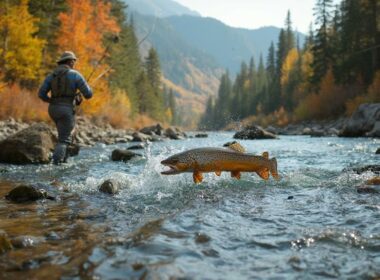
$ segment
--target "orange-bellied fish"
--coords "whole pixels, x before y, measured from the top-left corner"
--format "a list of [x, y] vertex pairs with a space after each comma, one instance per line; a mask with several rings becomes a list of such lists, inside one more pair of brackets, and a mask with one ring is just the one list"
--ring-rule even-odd
[[264, 152], [261, 156], [245, 153], [245, 149], [239, 144], [235, 142], [226, 148], [199, 148], [190, 150], [176, 154], [162, 161], [161, 164], [169, 167], [169, 170], [160, 173], [164, 175], [172, 175], [187, 172], [193, 173], [193, 179], [195, 183], [200, 183], [203, 179], [202, 173], [213, 172], [218, 176], [220, 176], [222, 171], [231, 172], [231, 176], [240, 180], [241, 174], [240, 172], [255, 172], [266, 181], [269, 177], [270, 172], [274, 178], [279, 179], [277, 171], [277, 162], [275, 158], [269, 159], [269, 155], [268, 152]]

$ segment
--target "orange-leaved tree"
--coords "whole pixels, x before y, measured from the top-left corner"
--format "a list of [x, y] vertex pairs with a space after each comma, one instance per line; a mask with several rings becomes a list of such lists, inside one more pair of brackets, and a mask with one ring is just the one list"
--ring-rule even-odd
[[102, 0], [83, 0], [79, 1], [73, 0], [66, 0], [69, 8], [68, 11], [59, 15], [61, 25], [58, 38], [57, 43], [61, 51], [70, 50], [74, 52], [78, 57], [78, 61], [76, 67], [86, 79], [91, 76], [90, 84], [94, 90], [94, 97], [83, 105], [84, 112], [90, 114], [95, 114], [99, 112], [110, 99], [111, 96], [105, 74], [101, 79], [96, 79], [109, 67], [102, 58], [108, 54], [104, 53], [107, 51], [104, 41], [105, 35], [110, 34], [117, 34], [120, 30], [116, 20], [111, 15], [111, 3], [107, 3]]

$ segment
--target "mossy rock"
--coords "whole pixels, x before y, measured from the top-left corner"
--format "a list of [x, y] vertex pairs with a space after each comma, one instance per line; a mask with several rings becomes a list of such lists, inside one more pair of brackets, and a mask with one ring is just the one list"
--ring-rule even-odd
[[49, 199], [54, 200], [54, 198], [48, 195], [46, 191], [42, 189], [36, 189], [35, 187], [27, 185], [19, 185], [10, 191], [5, 197], [6, 199], [11, 201], [13, 202], [20, 203], [34, 201], [41, 199]]
[[100, 190], [101, 192], [113, 195], [118, 193], [119, 191], [120, 185], [117, 181], [110, 179], [105, 181], [104, 181], [99, 188], [99, 192]]

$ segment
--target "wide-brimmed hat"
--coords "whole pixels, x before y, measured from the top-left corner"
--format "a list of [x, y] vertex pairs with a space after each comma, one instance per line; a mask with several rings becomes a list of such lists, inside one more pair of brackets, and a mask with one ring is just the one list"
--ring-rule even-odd
[[77, 60], [77, 58], [73, 52], [71, 51], [65, 51], [57, 61], [57, 63], [58, 63], [68, 60]]

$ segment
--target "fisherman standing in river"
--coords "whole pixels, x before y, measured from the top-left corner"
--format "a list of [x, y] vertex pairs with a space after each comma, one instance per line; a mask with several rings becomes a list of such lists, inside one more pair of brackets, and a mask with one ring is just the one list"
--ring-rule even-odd
[[[72, 132], [75, 126], [75, 107], [80, 105], [82, 101], [81, 93], [87, 99], [91, 98], [93, 94], [91, 89], [81, 74], [77, 71], [73, 69], [77, 59], [74, 53], [70, 51], [65, 51], [57, 62], [58, 65], [54, 71], [46, 77], [39, 91], [39, 98], [45, 102], [49, 103], [49, 107], [48, 111], [51, 118], [52, 118], [56, 125], [58, 133], [58, 141], [53, 154], [53, 164], [59, 164], [65, 161], [67, 157], [67, 146], [72, 142]], [[49, 97], [48, 92], [51, 92]]]

